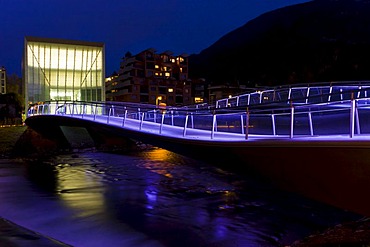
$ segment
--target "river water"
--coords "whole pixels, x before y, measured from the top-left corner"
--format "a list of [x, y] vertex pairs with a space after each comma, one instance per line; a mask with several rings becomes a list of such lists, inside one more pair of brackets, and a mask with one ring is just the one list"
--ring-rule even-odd
[[245, 174], [222, 170], [211, 165], [183, 157], [162, 149], [155, 148], [135, 154], [125, 155], [91, 152], [63, 155], [41, 160], [30, 161], [7, 159], [0, 159], [0, 216], [26, 228], [73, 246], [223, 246], [284, 246], [311, 234], [342, 222], [359, 219], [360, 216], [306, 199], [296, 195], [280, 191]]

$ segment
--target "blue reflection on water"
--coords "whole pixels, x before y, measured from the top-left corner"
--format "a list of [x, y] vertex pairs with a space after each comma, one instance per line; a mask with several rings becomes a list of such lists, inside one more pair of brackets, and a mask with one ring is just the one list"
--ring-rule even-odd
[[[76, 246], [185, 246], [279, 246], [291, 243], [312, 233], [344, 221], [360, 218], [358, 216], [287, 193], [281, 192], [246, 175], [229, 172], [175, 154], [162, 149], [153, 149], [131, 156], [97, 153], [86, 153], [75, 155], [60, 155], [52, 159], [26, 164], [9, 165], [0, 163], [0, 182], [8, 186], [0, 186], [0, 215], [26, 227]], [[29, 218], [30, 214], [37, 218]]]

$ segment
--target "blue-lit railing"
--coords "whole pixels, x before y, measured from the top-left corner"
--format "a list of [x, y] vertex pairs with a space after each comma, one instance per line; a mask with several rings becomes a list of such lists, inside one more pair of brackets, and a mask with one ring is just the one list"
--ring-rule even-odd
[[[311, 95], [309, 99], [299, 104], [284, 104], [264, 103], [251, 105], [241, 110], [241, 107], [211, 108], [204, 109], [198, 108], [190, 109], [166, 107], [162, 108], [152, 105], [117, 102], [97, 102], [53, 101], [31, 107], [28, 112], [28, 117], [40, 115], [58, 115], [83, 119], [140, 131], [161, 135], [168, 135], [180, 138], [195, 138], [199, 137], [216, 140], [220, 139], [230, 141], [242, 140], [256, 138], [293, 138], [306, 137], [313, 138], [327, 136], [353, 137], [358, 136], [365, 137], [370, 134], [370, 97], [368, 97], [368, 87], [362, 87], [350, 92], [342, 90], [338, 92], [333, 89], [326, 94], [322, 94], [315, 96]], [[325, 101], [320, 99], [325, 97]], [[300, 89], [291, 89], [295, 91]]]
[[329, 102], [341, 100], [350, 100], [352, 92], [358, 92], [354, 96], [357, 98], [370, 96], [370, 81], [350, 82], [346, 82], [316, 83], [315, 84], [307, 85], [280, 86], [272, 89], [260, 90], [250, 93], [243, 94], [223, 99], [216, 101], [216, 108], [218, 108], [258, 105], [259, 104], [278, 102], [288, 104], [292, 102], [295, 104], [310, 104]]

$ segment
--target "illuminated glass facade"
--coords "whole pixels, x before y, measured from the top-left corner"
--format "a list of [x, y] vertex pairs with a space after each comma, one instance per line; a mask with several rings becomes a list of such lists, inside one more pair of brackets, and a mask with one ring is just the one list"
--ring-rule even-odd
[[73, 41], [30, 37], [26, 37], [25, 40], [23, 77], [25, 84], [25, 101], [31, 104], [51, 100], [97, 101], [105, 101], [104, 80], [105, 75], [104, 66], [104, 44], [102, 43]]

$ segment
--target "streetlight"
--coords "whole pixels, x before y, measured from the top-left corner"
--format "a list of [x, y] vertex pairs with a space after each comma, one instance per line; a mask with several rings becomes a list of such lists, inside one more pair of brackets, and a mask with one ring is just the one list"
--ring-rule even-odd
[[161, 101], [162, 100], [162, 96], [157, 96], [156, 101], [156, 105], [159, 105], [159, 101]]

